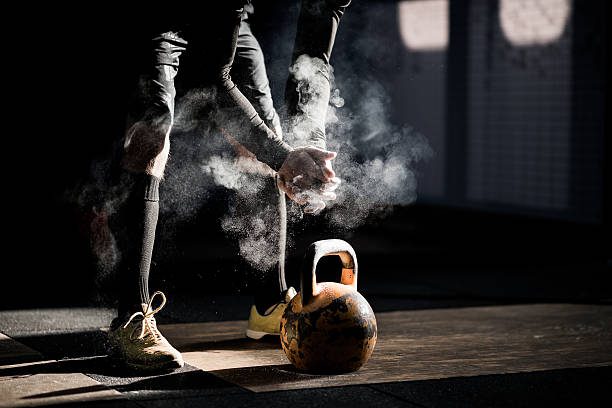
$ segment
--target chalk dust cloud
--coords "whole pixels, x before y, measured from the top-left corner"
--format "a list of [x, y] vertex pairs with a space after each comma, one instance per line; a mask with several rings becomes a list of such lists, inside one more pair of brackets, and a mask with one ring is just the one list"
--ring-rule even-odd
[[[326, 127], [327, 149], [339, 153], [332, 166], [342, 181], [336, 191], [336, 200], [327, 202], [327, 208], [315, 216], [326, 217], [331, 227], [343, 232], [359, 227], [372, 218], [389, 214], [395, 206], [407, 205], [415, 201], [418, 179], [415, 164], [432, 157], [433, 153], [425, 137], [407, 124], [398, 126], [389, 119], [389, 97], [381, 85], [371, 79], [349, 78], [342, 81], [349, 84], [361, 81], [358, 95], [336, 87], [333, 69], [327, 69], [321, 60], [302, 55], [289, 70], [301, 92], [299, 114], [291, 123], [284, 119], [284, 137], [293, 146], [306, 145], [312, 122], [323, 121]], [[219, 223], [226, 234], [238, 240], [239, 253], [255, 270], [266, 271], [273, 267], [278, 258], [277, 235], [272, 226], [278, 222], [278, 212], [274, 205], [254, 205], [247, 213], [239, 211], [239, 201], [258, 196], [271, 182], [265, 177], [255, 177], [239, 170], [230, 147], [213, 124], [219, 112], [214, 103], [214, 91], [209, 89], [193, 89], [176, 102], [174, 133], [195, 135], [187, 138], [173, 138], [171, 144], [170, 165], [162, 185], [161, 213], [167, 233], [189, 221], [204, 209], [220, 188], [234, 191], [237, 198], [229, 201], [227, 214]], [[72, 194], [74, 200], [84, 203], [93, 195], [103, 196], [102, 205], [95, 210], [104, 217], [111, 217], [127, 193], [123, 184], [109, 185], [107, 177], [109, 162], [101, 160], [92, 164], [89, 182], [79, 191]], [[115, 268], [121, 256], [110, 231], [102, 248], [93, 237], [92, 248], [98, 257], [100, 280], [105, 279]], [[290, 235], [292, 222], [306, 217], [293, 206], [289, 206]], [[328, 100], [330, 104], [321, 104], [321, 100]], [[351, 101], [349, 110], [347, 100]]]

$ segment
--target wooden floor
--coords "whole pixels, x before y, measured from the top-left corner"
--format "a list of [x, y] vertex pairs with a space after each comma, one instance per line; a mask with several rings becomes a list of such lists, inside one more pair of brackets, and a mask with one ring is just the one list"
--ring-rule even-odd
[[[121, 393], [103, 386], [83, 373], [61, 373], [47, 372], [42, 368], [46, 365], [51, 366], [56, 362], [52, 360], [45, 360], [40, 353], [0, 333], [0, 395], [0, 408], [30, 407], [45, 406], [57, 404], [85, 404], [89, 402], [116, 400], [121, 398]], [[31, 373], [18, 375], [12, 374], [4, 375], [5, 372], [14, 370], [27, 371], [29, 366], [33, 368]], [[11, 361], [21, 362], [17, 364], [11, 364]], [[82, 391], [72, 392], [76, 389]]]
[[230, 382], [256, 392], [265, 391], [444, 378], [451, 377], [538, 371], [543, 370], [612, 365], [612, 306], [561, 304], [523, 305], [377, 313], [379, 332], [378, 342], [370, 361], [358, 372], [343, 375], [319, 376], [298, 373], [288, 362], [277, 338], [270, 341], [253, 341], [243, 337], [247, 321], [238, 321], [166, 325], [159, 327], [170, 341], [182, 352], [187, 363], [202, 369]]

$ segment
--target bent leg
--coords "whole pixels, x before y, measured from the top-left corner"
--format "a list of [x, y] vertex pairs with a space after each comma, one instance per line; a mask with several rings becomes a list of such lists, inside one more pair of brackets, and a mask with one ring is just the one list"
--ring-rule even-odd
[[175, 93], [174, 80], [178, 72], [179, 58], [188, 43], [174, 33], [168, 32], [154, 38], [151, 43], [151, 52], [148, 56], [150, 67], [145, 67], [145, 71], [139, 79], [135, 110], [135, 114], [139, 119], [129, 127], [125, 135], [123, 156], [121, 163], [122, 168], [135, 173], [145, 173], [161, 178], [166, 164], [170, 148], [169, 137], [174, 118], [174, 105]]
[[[226, 134], [237, 155], [237, 169], [250, 179], [252, 185], [261, 186], [252, 198], [248, 192], [240, 191], [237, 194], [236, 216], [262, 220], [265, 240], [261, 241], [267, 247], [262, 252], [268, 254], [269, 262], [260, 263], [251, 273], [249, 285], [255, 289], [255, 304], [261, 314], [280, 299], [279, 294], [287, 289], [285, 274], [285, 251], [287, 236], [287, 219], [285, 194], [278, 189], [275, 172], [271, 168], [258, 160], [254, 154], [247, 150], [233, 138]], [[279, 118], [274, 107], [262, 50], [249, 25], [248, 15], [244, 12], [241, 22], [235, 58], [231, 72], [235, 83], [243, 92], [271, 130], [272, 128], [278, 137], [282, 137]], [[246, 233], [241, 239], [253, 241]]]
[[159, 186], [169, 154], [169, 135], [173, 124], [175, 91], [174, 79], [178, 71], [179, 56], [185, 50], [186, 42], [173, 33], [169, 32], [154, 38], [151, 43], [151, 51], [146, 61], [151, 65], [140, 77], [138, 86], [136, 112], [134, 113], [139, 119], [128, 128], [125, 136], [121, 166], [124, 171], [121, 177], [121, 188], [127, 192], [127, 197], [116, 215], [114, 224], [117, 234], [118, 247], [121, 253], [121, 260], [119, 274], [119, 317], [141, 310], [141, 304], [149, 302], [148, 280], [159, 210]]
[[235, 233], [238, 240], [241, 255], [248, 263], [250, 267], [248, 286], [254, 289], [255, 296], [255, 304], [261, 315], [266, 309], [279, 301], [281, 293], [287, 289], [285, 277], [285, 251], [287, 236], [287, 223], [285, 194], [278, 189], [276, 182], [275, 175], [256, 173], [251, 172], [247, 174], [241, 169], [242, 174], [251, 186], [258, 186], [254, 189], [236, 191], [234, 211], [223, 223], [232, 223], [231, 228]]

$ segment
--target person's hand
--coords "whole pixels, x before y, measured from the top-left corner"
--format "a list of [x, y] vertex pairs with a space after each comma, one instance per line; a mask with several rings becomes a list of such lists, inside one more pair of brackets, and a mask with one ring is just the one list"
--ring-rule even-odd
[[341, 181], [336, 177], [331, 165], [331, 160], [336, 157], [336, 153], [313, 147], [301, 147], [293, 150], [288, 156], [278, 172], [278, 186], [283, 191], [293, 200], [299, 204], [306, 205], [303, 212], [310, 213], [315, 213], [325, 208], [325, 201], [336, 199], [334, 191]]
[[[305, 204], [303, 211], [306, 213], [315, 214], [322, 210], [326, 207], [326, 201], [335, 200], [337, 195], [333, 191], [337, 188], [340, 183], [340, 178], [334, 177], [327, 183], [322, 183], [317, 181], [308, 189], [300, 189], [295, 195], [295, 201], [301, 204]], [[298, 184], [303, 176], [296, 176], [296, 181]]]

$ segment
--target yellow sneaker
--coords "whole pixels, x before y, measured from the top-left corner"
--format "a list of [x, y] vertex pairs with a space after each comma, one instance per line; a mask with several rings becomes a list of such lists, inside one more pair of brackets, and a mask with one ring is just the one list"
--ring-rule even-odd
[[279, 335], [280, 331], [280, 321], [288, 303], [296, 294], [295, 288], [291, 287], [286, 291], [284, 299], [273, 305], [261, 316], [254, 305], [251, 307], [246, 336], [253, 339], [260, 339], [266, 335]]
[[[108, 337], [111, 355], [119, 359], [128, 367], [140, 371], [154, 371], [181, 368], [184, 364], [181, 354], [163, 336], [158, 330], [154, 316], [166, 304], [166, 296], [158, 291], [153, 294], [148, 304], [142, 304], [142, 312], [136, 312], [123, 324], [116, 325], [116, 321], [112, 322]], [[152, 301], [158, 295], [162, 295], [162, 304], [153, 311], [152, 307]]]

